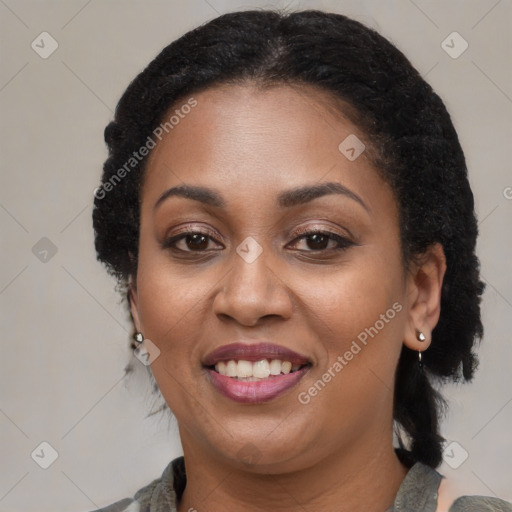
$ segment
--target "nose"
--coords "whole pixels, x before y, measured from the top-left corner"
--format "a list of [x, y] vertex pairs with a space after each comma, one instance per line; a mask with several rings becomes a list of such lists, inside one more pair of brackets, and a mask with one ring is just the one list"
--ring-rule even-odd
[[253, 261], [244, 259], [237, 253], [233, 254], [231, 270], [226, 274], [222, 287], [216, 295], [214, 300], [213, 307], [215, 314], [223, 319], [230, 318], [245, 326], [255, 326], [265, 317], [279, 317], [284, 320], [290, 318], [293, 308], [291, 296], [283, 279], [269, 254], [267, 248]]

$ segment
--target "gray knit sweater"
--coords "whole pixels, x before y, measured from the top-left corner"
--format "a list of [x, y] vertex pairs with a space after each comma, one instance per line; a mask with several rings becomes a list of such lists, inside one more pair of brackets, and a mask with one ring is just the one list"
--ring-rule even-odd
[[[163, 472], [162, 476], [136, 492], [133, 498], [127, 498], [94, 512], [176, 512], [177, 494], [181, 495], [186, 481], [183, 457], [178, 457], [168, 464]], [[442, 476], [436, 471], [430, 467], [417, 462], [408, 472], [400, 487], [393, 506], [384, 512], [435, 512], [437, 507], [437, 494]], [[478, 496], [465, 496], [457, 499], [450, 508], [448, 512], [512, 512], [512, 504], [497, 498]]]

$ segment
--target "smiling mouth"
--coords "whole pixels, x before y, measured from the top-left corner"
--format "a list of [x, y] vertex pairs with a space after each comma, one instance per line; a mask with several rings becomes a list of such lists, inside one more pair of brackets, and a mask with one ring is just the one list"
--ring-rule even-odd
[[286, 361], [274, 359], [260, 359], [253, 362], [246, 360], [234, 360], [220, 361], [214, 365], [205, 367], [209, 378], [208, 380], [219, 393], [231, 400], [243, 404], [262, 404], [276, 399], [292, 389], [302, 380], [312, 367], [311, 363], [292, 365], [291, 361]]
[[267, 380], [297, 372], [302, 369], [311, 365], [310, 363], [304, 364], [292, 364], [292, 362], [280, 359], [274, 359], [265, 358], [255, 361], [241, 360], [232, 359], [218, 362], [214, 365], [205, 367], [223, 376], [232, 378], [233, 380], [245, 382], [255, 382]]

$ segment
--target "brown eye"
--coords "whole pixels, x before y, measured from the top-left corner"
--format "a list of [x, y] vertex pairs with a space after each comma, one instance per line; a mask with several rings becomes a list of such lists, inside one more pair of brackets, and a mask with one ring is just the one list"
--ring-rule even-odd
[[[207, 250], [210, 242], [213, 238], [209, 234], [201, 232], [187, 232], [168, 238], [163, 244], [163, 248], [168, 248], [175, 251], [184, 252], [203, 252]], [[181, 242], [181, 248], [177, 244]]]
[[[292, 242], [295, 246], [298, 240], [299, 241], [304, 239], [309, 250], [305, 252], [323, 251], [321, 252], [332, 250], [345, 249], [356, 244], [346, 238], [332, 232], [316, 231], [309, 231], [303, 233]], [[330, 241], [335, 243], [334, 247], [328, 247]]]
[[205, 250], [208, 246], [209, 241], [209, 237], [202, 234], [194, 234], [185, 236], [186, 246], [192, 250]]
[[309, 243], [308, 247], [314, 250], [319, 250], [326, 249], [329, 243], [333, 239], [325, 234], [316, 233], [305, 237]]

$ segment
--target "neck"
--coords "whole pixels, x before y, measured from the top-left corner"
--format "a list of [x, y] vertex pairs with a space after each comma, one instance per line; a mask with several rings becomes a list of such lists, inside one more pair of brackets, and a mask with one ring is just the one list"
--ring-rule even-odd
[[353, 512], [374, 510], [383, 512], [392, 505], [401, 483], [407, 474], [407, 468], [400, 463], [390, 443], [383, 448], [375, 443], [363, 443], [359, 448], [354, 447], [341, 453], [335, 451], [313, 465], [296, 471], [273, 474], [262, 474], [240, 469], [191, 448], [183, 443], [187, 477], [187, 485], [178, 508], [178, 512], [221, 512], [227, 510], [249, 510], [253, 512], [289, 512], [298, 510], [335, 510], [339, 512]]

